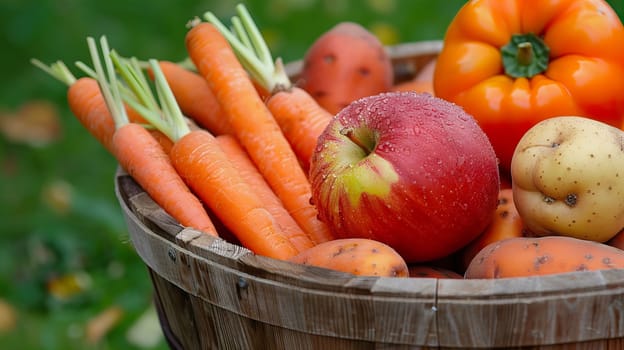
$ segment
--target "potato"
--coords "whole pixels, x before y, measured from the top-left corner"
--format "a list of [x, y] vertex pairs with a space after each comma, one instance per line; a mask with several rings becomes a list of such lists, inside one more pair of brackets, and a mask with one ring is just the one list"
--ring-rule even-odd
[[361, 25], [353, 22], [341, 22], [317, 38], [308, 49], [304, 56], [300, 79], [296, 82], [299, 86], [310, 93], [320, 105], [334, 115], [356, 99], [389, 91], [394, 81], [392, 62], [384, 47], [378, 38]]
[[499, 191], [498, 206], [493, 214], [492, 221], [481, 235], [471, 242], [458, 253], [459, 257], [459, 262], [462, 268], [466, 269], [476, 254], [489, 244], [508, 238], [519, 237], [524, 236], [523, 228], [524, 228], [523, 222], [517, 210], [513, 201], [513, 192], [511, 188], [503, 188]]
[[408, 277], [408, 268], [405, 261], [394, 249], [387, 245], [375, 240], [360, 238], [348, 238], [346, 239], [337, 239], [321, 243], [300, 253], [288, 260], [291, 262], [314, 266], [365, 276]]
[[589, 271], [618, 268], [624, 268], [624, 251], [602, 243], [565, 236], [546, 236], [544, 237], [526, 237], [510, 238], [490, 244], [478, 253], [471, 262], [465, 273], [464, 278], [499, 278], [537, 276], [579, 271]]
[[571, 116], [564, 116], [547, 119], [535, 125], [519, 141], [512, 159], [511, 172], [514, 201], [526, 227], [536, 235], [561, 235], [604, 242], [610, 239], [624, 227], [624, 132], [614, 127], [588, 118]]

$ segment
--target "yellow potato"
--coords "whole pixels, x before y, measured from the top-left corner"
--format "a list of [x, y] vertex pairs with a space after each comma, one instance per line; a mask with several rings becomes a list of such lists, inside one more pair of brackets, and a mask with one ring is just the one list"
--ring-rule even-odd
[[562, 235], [602, 242], [609, 240], [624, 227], [624, 132], [614, 127], [588, 118], [571, 116], [562, 116], [545, 120], [537, 124], [526, 133], [519, 142], [513, 155], [511, 167], [512, 184], [514, 201], [526, 227], [536, 235]]

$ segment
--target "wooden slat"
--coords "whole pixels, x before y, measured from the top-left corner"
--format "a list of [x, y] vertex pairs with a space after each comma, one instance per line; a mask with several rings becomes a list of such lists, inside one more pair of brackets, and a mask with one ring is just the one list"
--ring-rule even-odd
[[[624, 337], [624, 269], [599, 271], [581, 272], [540, 277], [517, 278], [500, 280], [441, 280], [437, 292], [438, 324], [440, 328], [441, 346], [460, 346], [464, 344], [486, 347], [498, 346], [503, 347], [526, 345], [542, 345], [581, 342], [585, 341]], [[479, 319], [480, 327], [465, 327], [466, 323]]]

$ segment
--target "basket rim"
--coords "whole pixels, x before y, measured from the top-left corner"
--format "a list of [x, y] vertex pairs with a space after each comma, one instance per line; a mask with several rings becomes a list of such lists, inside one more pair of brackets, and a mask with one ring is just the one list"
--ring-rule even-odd
[[[467, 342], [478, 347], [526, 346], [594, 341], [624, 338], [624, 327], [619, 327], [619, 316], [624, 310], [624, 269], [573, 272], [553, 275], [495, 279], [447, 279], [408, 277], [402, 278], [358, 276], [313, 266], [307, 266], [256, 255], [245, 248], [178, 224], [144, 193], [129, 175], [119, 171], [115, 178], [115, 189], [135, 251], [151, 271], [185, 293], [224, 311], [274, 326], [317, 335], [386, 343], [431, 346], [467, 347]], [[272, 300], [259, 302], [280, 304], [280, 296], [286, 295], [296, 299], [321, 300], [350, 309], [364, 307], [365, 325], [372, 327], [378, 312], [390, 309], [400, 314], [394, 323], [411, 322], [404, 331], [387, 334], [366, 333], [359, 329], [332, 329], [334, 312], [309, 311], [305, 303], [288, 306], [307, 316], [293, 325], [291, 319], [279, 319], [248, 305], [257, 303], [241, 297], [245, 290], [265, 291], [264, 297]], [[532, 331], [517, 339], [508, 338], [509, 322], [522, 329], [526, 318], [531, 319], [530, 330], [540, 326], [539, 332]], [[134, 199], [150, 207], [156, 211], [140, 213], [131, 207]], [[472, 324], [477, 315], [482, 315], [478, 325]], [[509, 320], [506, 315], [516, 315], [520, 320]], [[571, 326], [576, 327], [574, 331], [560, 333]], [[468, 336], [462, 330], [471, 324]], [[591, 317], [598, 311], [599, 317]]]
[[[514, 299], [529, 297], [542, 298], [554, 293], [564, 291], [568, 294], [598, 292], [607, 289], [624, 289], [624, 268], [620, 268], [592, 271], [580, 271], [540, 276], [512, 277], [493, 279], [457, 279], [410, 277], [358, 276], [343, 272], [312, 266], [298, 264], [257, 255], [246, 248], [231, 243], [219, 237], [213, 237], [192, 228], [185, 228], [178, 224], [155, 203], [138, 186], [135, 194], [129, 196], [125, 191], [125, 186], [120, 182], [124, 179], [132, 181], [131, 177], [119, 168], [115, 176], [115, 192], [125, 217], [147, 234], [157, 236], [175, 245], [179, 251], [208, 260], [200, 254], [206, 249], [210, 257], [220, 258], [227, 263], [227, 267], [247, 267], [252, 270], [269, 273], [260, 277], [272, 279], [271, 275], [278, 276], [284, 279], [310, 279], [320, 287], [332, 288], [338, 285], [342, 286], [350, 285], [361, 291], [361, 287], [370, 288], [371, 293], [375, 287], [387, 284], [396, 289], [400, 282], [417, 280], [429, 283], [434, 281], [438, 296], [451, 299], [466, 298], [488, 300], [495, 296]], [[142, 203], [151, 202], [151, 207], [156, 208], [159, 218], [165, 218], [165, 222], [157, 223], [149, 214], [143, 217], [131, 208], [132, 196], [143, 196]], [[147, 225], [157, 226], [161, 224], [160, 229], [154, 230]], [[323, 273], [328, 275], [326, 279], [321, 278]], [[242, 273], [249, 273], [241, 269]]]

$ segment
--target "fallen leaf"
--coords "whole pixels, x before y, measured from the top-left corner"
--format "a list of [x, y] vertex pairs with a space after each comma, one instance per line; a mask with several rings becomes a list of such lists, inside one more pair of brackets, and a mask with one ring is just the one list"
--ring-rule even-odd
[[72, 196], [73, 189], [72, 185], [67, 182], [63, 180], [56, 180], [44, 186], [42, 193], [43, 201], [52, 209], [59, 214], [67, 214], [71, 208]]
[[3, 299], [0, 299], [0, 333], [6, 333], [11, 331], [15, 328], [17, 321], [17, 312], [13, 306]]
[[49, 293], [56, 298], [62, 300], [66, 300], [74, 296], [83, 292], [91, 286], [91, 278], [86, 272], [77, 272], [75, 273], [67, 274], [50, 279], [47, 284], [47, 288]]
[[116, 325], [121, 321], [124, 312], [122, 308], [118, 306], [111, 306], [89, 320], [86, 326], [85, 333], [86, 341], [90, 344], [96, 344]]
[[25, 103], [15, 112], [2, 113], [0, 116], [0, 132], [8, 139], [17, 143], [23, 143], [37, 147], [42, 147], [58, 139], [61, 134], [61, 125], [57, 109], [55, 105], [49, 101], [43, 100], [33, 100]]

